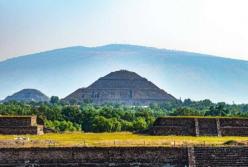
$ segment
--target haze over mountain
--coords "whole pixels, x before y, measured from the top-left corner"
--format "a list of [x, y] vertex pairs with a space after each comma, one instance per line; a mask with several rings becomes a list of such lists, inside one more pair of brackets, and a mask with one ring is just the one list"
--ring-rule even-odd
[[19, 57], [0, 62], [0, 100], [21, 89], [32, 87], [40, 90], [49, 96], [53, 95], [57, 95], [62, 98], [79, 88], [88, 86], [100, 77], [117, 70], [124, 69], [135, 72], [151, 81], [160, 88], [165, 90], [177, 98], [190, 98], [194, 100], [199, 100], [208, 98], [216, 102], [220, 101], [240, 103], [248, 103], [248, 61], [229, 59], [211, 56], [202, 54], [153, 48], [140, 46], [115, 44], [98, 47], [89, 48], [80, 46], [60, 49]]

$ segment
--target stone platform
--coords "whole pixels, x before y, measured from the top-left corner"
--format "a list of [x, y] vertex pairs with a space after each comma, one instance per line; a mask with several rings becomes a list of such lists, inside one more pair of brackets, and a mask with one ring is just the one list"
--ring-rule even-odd
[[248, 167], [248, 147], [173, 147], [66, 147], [64, 148], [50, 147], [48, 148], [0, 148], [0, 166], [7, 166], [11, 167], [18, 166], [66, 166], [103, 167], [152, 167], [150, 166], [157, 167]]
[[149, 129], [149, 133], [153, 135], [173, 135], [194, 136], [248, 136], [248, 119], [238, 118], [224, 118], [194, 117], [161, 117], [156, 120], [153, 126]]
[[39, 135], [44, 133], [43, 131], [44, 125], [43, 121], [39, 119], [38, 120], [36, 116], [0, 116], [0, 134], [8, 135], [12, 135], [31, 134], [35, 134]]

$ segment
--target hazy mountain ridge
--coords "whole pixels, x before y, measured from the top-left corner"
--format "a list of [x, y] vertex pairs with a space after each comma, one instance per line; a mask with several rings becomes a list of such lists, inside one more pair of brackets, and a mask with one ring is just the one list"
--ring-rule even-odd
[[161, 88], [166, 90], [178, 98], [183, 97], [183, 98], [202, 99], [208, 98], [215, 101], [240, 102], [248, 102], [248, 61], [237, 60], [211, 56], [202, 54], [180, 51], [153, 48], [131, 45], [112, 45], [114, 44], [100, 47], [94, 47], [90, 48], [84, 47], [73, 47], [49, 51], [15, 58], [0, 62], [0, 98], [3, 98], [21, 89], [32, 87], [40, 90], [49, 96], [54, 95], [58, 95], [63, 98], [75, 90], [81, 87], [87, 87], [98, 78], [107, 74], [112, 71], [121, 69], [125, 69], [136, 72], [153, 82]]

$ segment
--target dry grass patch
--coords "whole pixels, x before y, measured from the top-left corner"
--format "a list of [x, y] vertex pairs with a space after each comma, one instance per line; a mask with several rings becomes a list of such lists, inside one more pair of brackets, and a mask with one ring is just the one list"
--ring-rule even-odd
[[[47, 134], [38, 136], [36, 135], [23, 135], [19, 136], [13, 135], [0, 135], [0, 147], [47, 147], [52, 146], [65, 147], [76, 146], [80, 147], [85, 146], [99, 146], [103, 147], [108, 146], [166, 146], [164, 147], [173, 146], [178, 146], [201, 145], [222, 145], [229, 141], [235, 141], [241, 143], [247, 143], [248, 137], [203, 137], [181, 136], [155, 136], [135, 134], [127, 132], [109, 133], [83, 133], [77, 132], [75, 133], [61, 133], [63, 134], [55, 133]], [[17, 140], [18, 136], [24, 138], [24, 140]]]

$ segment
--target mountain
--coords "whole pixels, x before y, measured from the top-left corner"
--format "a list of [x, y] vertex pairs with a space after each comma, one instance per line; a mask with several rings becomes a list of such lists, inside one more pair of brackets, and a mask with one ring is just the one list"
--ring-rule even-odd
[[4, 102], [12, 101], [27, 102], [32, 102], [30, 101], [38, 102], [42, 102], [49, 101], [49, 98], [41, 92], [39, 90], [33, 89], [24, 89], [18, 92], [13, 94], [14, 95], [9, 96], [4, 99]]
[[69, 102], [72, 101], [78, 102], [91, 101], [96, 104], [112, 103], [116, 103], [130, 105], [148, 105], [152, 103], [159, 103], [163, 102], [167, 100], [175, 100], [175, 98], [167, 93], [163, 90], [159, 88], [151, 82], [135, 73], [136, 72], [132, 72], [125, 70], [118, 71], [112, 72], [96, 81], [88, 87], [79, 89], [74, 92], [65, 98], [64, 100]]
[[131, 45], [126, 45], [115, 44], [98, 47], [82, 47], [80, 46], [53, 50], [19, 57], [0, 62], [0, 99], [1, 99], [21, 89], [32, 87], [40, 90], [49, 96], [56, 95], [62, 98], [84, 85], [86, 87], [105, 74], [122, 69], [133, 71], [146, 78], [162, 89], [165, 89], [177, 98], [190, 98], [194, 100], [210, 99], [216, 102], [220, 101], [240, 103], [248, 103], [248, 61], [236, 60], [195, 53], [162, 49]]

